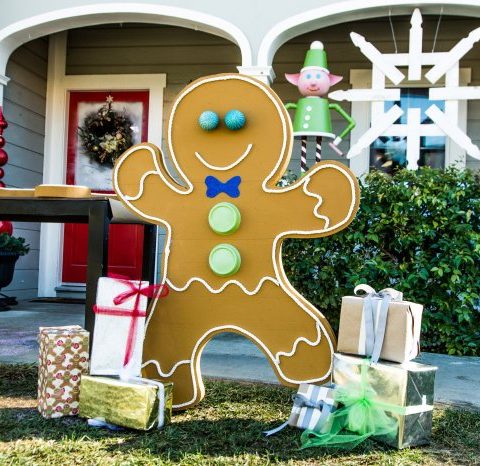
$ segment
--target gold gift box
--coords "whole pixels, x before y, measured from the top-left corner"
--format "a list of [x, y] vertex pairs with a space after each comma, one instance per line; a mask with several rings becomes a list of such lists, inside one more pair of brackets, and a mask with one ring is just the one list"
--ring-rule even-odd
[[[173, 383], [162, 383], [145, 379], [134, 379], [127, 381], [123, 381], [117, 378], [94, 376], [83, 376], [80, 385], [80, 408], [79, 415], [88, 418], [100, 418], [109, 423], [124, 427], [140, 430], [148, 430], [154, 427], [160, 428], [171, 422]], [[163, 397], [161, 396], [161, 385], [165, 391]], [[159, 404], [163, 398], [163, 407]]]
[[[376, 401], [392, 407], [384, 410], [398, 420], [398, 429], [395, 437], [375, 437], [376, 440], [399, 449], [426, 444], [430, 442], [432, 423], [432, 414], [434, 398], [434, 381], [437, 367], [411, 362], [400, 364], [383, 362], [367, 366], [367, 382], [376, 394]], [[361, 366], [366, 363], [364, 358], [335, 353], [334, 357], [333, 380], [336, 385], [343, 386], [353, 383], [361, 383]]]
[[79, 404], [78, 398], [81, 375], [88, 373], [89, 361], [89, 332], [78, 326], [65, 326], [63, 327], [40, 327], [38, 336], [39, 346], [38, 387], [37, 410], [46, 418], [54, 418], [77, 415]]
[[[380, 359], [402, 363], [415, 358], [419, 353], [419, 344], [423, 306], [412, 302], [404, 301], [392, 301], [389, 305], [384, 339]], [[339, 352], [357, 355], [366, 355], [365, 335], [364, 298], [356, 296], [345, 296], [342, 300], [337, 350]], [[377, 316], [381, 299], [373, 298], [373, 303], [376, 307]]]

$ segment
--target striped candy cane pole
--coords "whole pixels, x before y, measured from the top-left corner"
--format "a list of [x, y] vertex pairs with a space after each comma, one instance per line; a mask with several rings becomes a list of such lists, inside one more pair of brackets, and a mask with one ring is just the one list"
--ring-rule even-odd
[[317, 163], [321, 161], [322, 139], [322, 137], [321, 136], [317, 136], [316, 139], [316, 145], [315, 162]]
[[302, 136], [301, 141], [301, 174], [304, 174], [307, 170], [307, 136]]

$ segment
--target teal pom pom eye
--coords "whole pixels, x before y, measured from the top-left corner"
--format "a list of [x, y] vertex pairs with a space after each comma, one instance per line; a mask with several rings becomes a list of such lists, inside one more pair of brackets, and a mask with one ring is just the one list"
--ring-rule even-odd
[[211, 131], [217, 128], [219, 123], [219, 117], [217, 113], [213, 111], [209, 110], [202, 112], [198, 119], [198, 122], [201, 128], [206, 131]]
[[238, 130], [244, 127], [246, 123], [246, 118], [243, 112], [234, 109], [227, 112], [224, 118], [225, 124], [229, 130]]

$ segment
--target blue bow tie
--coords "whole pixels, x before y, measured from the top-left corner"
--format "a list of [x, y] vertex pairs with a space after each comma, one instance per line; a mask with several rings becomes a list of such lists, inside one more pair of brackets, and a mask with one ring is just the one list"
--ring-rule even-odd
[[219, 180], [213, 176], [206, 176], [205, 183], [207, 188], [206, 193], [207, 197], [211, 198], [215, 197], [221, 193], [226, 193], [229, 197], [235, 198], [240, 196], [239, 186], [241, 181], [241, 176], [234, 176], [224, 183]]

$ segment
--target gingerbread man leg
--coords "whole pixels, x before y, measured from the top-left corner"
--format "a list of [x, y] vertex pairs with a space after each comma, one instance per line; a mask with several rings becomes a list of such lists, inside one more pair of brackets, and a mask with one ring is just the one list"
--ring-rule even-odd
[[[200, 369], [200, 359], [203, 348], [215, 334], [232, 331], [246, 336], [263, 351], [273, 368], [280, 382], [291, 387], [305, 381], [322, 383], [330, 378], [332, 352], [335, 342], [332, 330], [322, 315], [298, 295], [267, 281], [255, 295], [247, 295], [235, 285], [228, 286], [222, 293], [212, 294], [199, 283], [194, 283], [184, 292], [171, 292], [168, 299], [161, 301], [148, 324], [144, 353], [144, 368], [146, 377], [175, 382], [174, 403], [176, 409], [186, 408], [200, 401], [204, 395]], [[206, 313], [201, 311], [209, 307], [217, 309], [217, 313]], [[193, 302], [196, 309], [192, 309]]]

